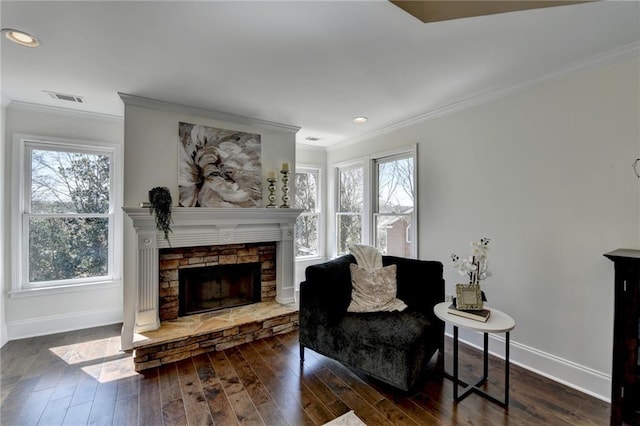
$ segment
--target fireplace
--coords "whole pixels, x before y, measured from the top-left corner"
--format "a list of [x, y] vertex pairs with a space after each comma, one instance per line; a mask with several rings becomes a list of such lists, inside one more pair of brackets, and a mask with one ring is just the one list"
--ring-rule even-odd
[[195, 268], [179, 269], [179, 316], [184, 316], [250, 304], [260, 302], [260, 263], [255, 263], [236, 265], [223, 265]]
[[[175, 315], [177, 319], [179, 286], [178, 277], [166, 281], [163, 270], [164, 261], [160, 253], [169, 248], [188, 248], [198, 246], [215, 246], [267, 242], [271, 244], [275, 251], [272, 261], [271, 277], [266, 280], [269, 286], [265, 287], [265, 268], [262, 269], [262, 301], [273, 300], [283, 304], [294, 303], [294, 230], [296, 219], [302, 210], [298, 209], [242, 208], [196, 208], [176, 207], [172, 209], [172, 232], [167, 240], [157, 231], [154, 218], [147, 208], [123, 207], [130, 221], [126, 222], [125, 267], [123, 319], [121, 345], [124, 350], [133, 348], [134, 333], [159, 329], [163, 310], [168, 306], [163, 304], [163, 297], [176, 299], [169, 304], [175, 303]], [[231, 263], [224, 258], [219, 264]], [[265, 300], [265, 291], [270, 299]]]
[[250, 243], [187, 247], [165, 248], [159, 250], [159, 317], [161, 321], [173, 320], [186, 315], [262, 301], [273, 301], [276, 296], [276, 244], [272, 242]]

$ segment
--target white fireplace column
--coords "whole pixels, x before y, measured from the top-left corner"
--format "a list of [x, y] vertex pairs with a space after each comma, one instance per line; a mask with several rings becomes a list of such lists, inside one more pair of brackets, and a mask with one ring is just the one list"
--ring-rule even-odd
[[294, 230], [295, 222], [292, 224], [281, 224], [282, 237], [281, 240], [276, 242], [276, 301], [282, 304], [289, 304], [295, 301], [294, 295], [295, 289], [294, 277], [295, 267], [294, 262], [290, 262], [289, 259], [295, 260], [294, 247]]
[[[127, 208], [123, 209], [132, 222], [132, 228], [127, 228], [124, 232], [135, 232], [137, 238], [128, 240], [137, 242], [137, 248], [131, 251], [136, 253], [136, 259], [133, 263], [134, 271], [125, 271], [125, 275], [136, 279], [124, 281], [125, 308], [121, 341], [121, 349], [131, 349], [133, 345], [133, 333], [156, 329], [160, 326], [159, 313], [159, 249], [163, 248], [234, 244], [243, 243], [276, 242], [276, 301], [282, 304], [293, 303], [295, 286], [294, 279], [295, 262], [294, 247], [294, 232], [296, 220], [302, 209], [232, 208], [191, 208], [173, 207], [172, 212], [172, 231], [169, 235], [169, 241], [164, 239], [164, 235], [156, 230], [154, 217], [147, 208]], [[126, 298], [135, 297], [135, 302]]]
[[135, 327], [135, 331], [146, 331], [156, 329], [160, 326], [159, 315], [159, 251], [156, 243], [158, 235], [154, 231], [138, 233], [137, 268], [137, 303]]

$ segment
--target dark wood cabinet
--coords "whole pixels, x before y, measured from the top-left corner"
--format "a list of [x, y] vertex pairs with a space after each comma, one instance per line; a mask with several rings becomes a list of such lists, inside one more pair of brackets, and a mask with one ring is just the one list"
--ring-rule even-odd
[[603, 255], [614, 262], [614, 290], [615, 294], [614, 311], [612, 383], [611, 398], [611, 410], [610, 425], [640, 425], [640, 278], [640, 250], [624, 249], [618, 249]]

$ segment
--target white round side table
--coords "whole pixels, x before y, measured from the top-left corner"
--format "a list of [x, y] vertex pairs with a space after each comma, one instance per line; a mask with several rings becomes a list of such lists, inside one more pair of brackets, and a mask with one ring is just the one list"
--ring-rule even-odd
[[[442, 302], [434, 306], [434, 312], [437, 317], [443, 321], [452, 325], [454, 333], [453, 340], [453, 377], [445, 373], [445, 375], [453, 381], [453, 385], [454, 400], [458, 402], [473, 392], [480, 395], [505, 408], [508, 407], [509, 397], [508, 398], [509, 386], [509, 352], [510, 332], [515, 326], [515, 320], [505, 313], [489, 306], [484, 307], [492, 312], [486, 322], [478, 321], [449, 313], [447, 309], [451, 304], [451, 302]], [[484, 337], [483, 364], [483, 375], [475, 384], [468, 384], [460, 380], [458, 376], [458, 328], [460, 327], [483, 333]], [[504, 401], [498, 399], [478, 387], [485, 383], [488, 377], [488, 337], [489, 333], [505, 333], [505, 386]], [[465, 387], [459, 395], [458, 389], [459, 385]]]

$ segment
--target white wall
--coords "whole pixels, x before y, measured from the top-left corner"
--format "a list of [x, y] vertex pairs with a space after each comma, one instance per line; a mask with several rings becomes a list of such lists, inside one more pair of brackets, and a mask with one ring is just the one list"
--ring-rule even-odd
[[[261, 160], [263, 177], [265, 182], [269, 170], [280, 170], [282, 162], [289, 162], [293, 169], [296, 162], [295, 154], [295, 134], [299, 129], [293, 126], [250, 119], [158, 101], [126, 95], [121, 95], [125, 103], [124, 190], [124, 206], [129, 207], [138, 207], [139, 203], [148, 200], [148, 191], [155, 186], [167, 186], [170, 190], [174, 201], [173, 206], [178, 206], [178, 122], [184, 122], [259, 134], [261, 135]], [[135, 264], [137, 244], [131, 220], [125, 216], [124, 227], [124, 308], [123, 347], [128, 349], [133, 335], [135, 300]], [[267, 201], [268, 189], [263, 185], [263, 200]], [[290, 194], [294, 194], [293, 181]]]
[[[4, 295], [11, 287], [10, 281], [12, 273], [11, 256], [2, 256], [5, 279], [3, 289], [6, 323], [9, 339], [14, 339], [121, 322], [122, 318], [122, 285], [106, 288], [18, 298]], [[95, 140], [121, 144], [123, 140], [123, 119], [102, 117], [22, 104], [10, 103], [6, 111], [6, 131], [2, 151], [5, 169], [2, 175], [4, 184], [3, 205], [8, 207], [4, 211], [5, 236], [2, 240], [4, 253], [11, 253], [10, 229], [14, 226], [10, 223], [11, 213], [10, 209], [12, 193], [11, 185], [13, 169], [12, 158], [12, 135], [16, 133], [55, 138], [81, 140]]]
[[[5, 185], [0, 185], [0, 347], [2, 347], [8, 340], [8, 335], [6, 326], [5, 311], [5, 290], [8, 280], [6, 276], [6, 264], [1, 259], [5, 259], [5, 244], [7, 231], [5, 219], [7, 215], [6, 211], [9, 205], [5, 200], [4, 196], [5, 192]], [[9, 139], [5, 131], [6, 127], [6, 106], [9, 102], [2, 96], [1, 108], [0, 131], [0, 175], [5, 183], [8, 179], [7, 178], [5, 163], [5, 153], [7, 144]]]
[[[489, 304], [512, 315], [518, 324], [512, 333], [512, 360], [605, 399], [609, 399], [612, 352], [613, 298], [613, 265], [602, 254], [620, 247], [639, 248], [639, 210], [638, 181], [630, 167], [639, 150], [639, 60], [635, 58], [606, 66], [584, 70], [543, 82], [482, 105], [387, 132], [349, 146], [329, 150], [327, 161], [331, 164], [393, 147], [418, 143], [419, 258], [443, 261], [447, 293], [455, 293], [454, 285], [462, 280], [450, 263], [450, 253], [467, 254], [469, 241], [491, 237], [489, 261], [494, 275], [484, 285]], [[479, 336], [472, 333], [461, 336], [479, 345]], [[491, 348], [500, 354], [504, 345], [494, 339]]]

